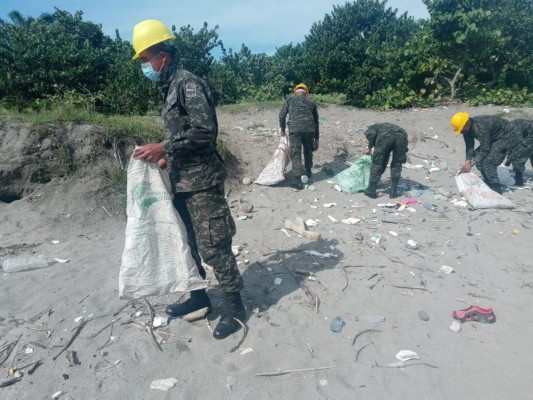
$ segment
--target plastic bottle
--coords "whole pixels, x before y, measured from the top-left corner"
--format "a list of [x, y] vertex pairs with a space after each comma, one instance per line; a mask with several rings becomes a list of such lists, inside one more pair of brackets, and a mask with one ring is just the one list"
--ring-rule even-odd
[[331, 321], [330, 326], [330, 330], [335, 333], [340, 333], [342, 329], [345, 324], [344, 320], [340, 317], [337, 316]]
[[48, 263], [44, 255], [35, 255], [33, 256], [23, 256], [10, 258], [3, 260], [2, 267], [3, 271], [9, 273], [25, 271], [33, 270], [43, 268], [48, 266]]
[[437, 210], [437, 205], [429, 203], [423, 203], [424, 208], [425, 208], [431, 211], [436, 212]]

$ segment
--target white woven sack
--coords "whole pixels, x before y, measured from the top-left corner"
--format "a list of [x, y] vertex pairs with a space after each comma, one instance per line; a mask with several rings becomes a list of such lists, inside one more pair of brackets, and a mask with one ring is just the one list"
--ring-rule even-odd
[[186, 228], [172, 202], [172, 193], [168, 173], [157, 166], [132, 157], [128, 169], [127, 198], [127, 222], [125, 234], [125, 243], [119, 276], [119, 296], [128, 299], [178, 292], [186, 292], [207, 287], [208, 283], [201, 278], [188, 245]]
[[456, 175], [455, 177], [459, 192], [464, 196], [467, 201], [473, 208], [478, 209], [494, 208], [503, 209], [507, 209], [516, 208], [513, 202], [496, 192], [490, 189], [483, 181], [480, 177], [475, 174], [470, 172]]
[[284, 180], [284, 172], [289, 160], [289, 145], [288, 134], [284, 136], [281, 136], [279, 145], [271, 158], [254, 183], [261, 185], [265, 185], [270, 186], [278, 184]]

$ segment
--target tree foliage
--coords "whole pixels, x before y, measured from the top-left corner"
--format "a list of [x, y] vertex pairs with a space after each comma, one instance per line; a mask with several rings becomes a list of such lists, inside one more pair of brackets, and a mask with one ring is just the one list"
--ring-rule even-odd
[[[430, 14], [428, 20], [416, 20], [387, 6], [386, 0], [359, 0], [337, 5], [321, 20], [314, 23], [301, 43], [281, 45], [273, 55], [255, 53], [244, 43], [238, 51], [227, 50], [218, 34], [218, 25], [211, 29], [206, 22], [196, 31], [190, 26], [172, 27], [180, 66], [201, 76], [211, 85], [218, 101], [224, 103], [283, 99], [295, 84], [305, 82], [317, 99], [365, 107], [394, 108], [425, 106], [456, 99], [474, 103], [531, 104], [533, 85], [533, 2], [517, 0], [423, 0]], [[36, 17], [25, 17], [15, 10], [9, 14], [9, 21], [0, 20], [0, 100], [4, 105], [22, 107], [44, 107], [57, 102], [69, 103], [111, 113], [130, 114], [157, 112], [160, 105], [160, 95], [155, 85], [143, 77], [137, 62], [133, 61], [131, 44], [116, 34], [114, 39], [104, 35], [99, 24], [83, 20], [81, 10], [73, 14], [56, 8], [54, 12]], [[217, 60], [213, 55], [215, 51], [221, 54]]]

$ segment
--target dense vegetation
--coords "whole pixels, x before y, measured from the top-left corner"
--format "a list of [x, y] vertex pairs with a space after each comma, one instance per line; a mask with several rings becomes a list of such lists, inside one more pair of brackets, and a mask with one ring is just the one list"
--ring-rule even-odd
[[[255, 54], [245, 45], [239, 50], [226, 49], [217, 32], [218, 27], [210, 28], [206, 22], [196, 33], [191, 26], [173, 28], [182, 66], [204, 77], [212, 87], [220, 104], [283, 99], [295, 83], [304, 82], [308, 84], [316, 101], [365, 107], [390, 108], [431, 105], [457, 99], [474, 104], [531, 104], [533, 85], [533, 0], [424, 0], [431, 17], [427, 20], [416, 20], [387, 7], [385, 0], [359, 0], [339, 5], [313, 25], [302, 43], [282, 45], [273, 55]], [[156, 88], [150, 81], [142, 77], [138, 63], [131, 60], [132, 46], [117, 34], [114, 39], [104, 34], [98, 24], [83, 20], [81, 10], [73, 14], [57, 9], [51, 14], [42, 14], [39, 18], [25, 17], [15, 10], [9, 16], [10, 21], [0, 21], [0, 108], [47, 109], [62, 103], [113, 114], [144, 114], [157, 112], [160, 99]], [[212, 51], [219, 48], [222, 55], [218, 60], [213, 57]]]

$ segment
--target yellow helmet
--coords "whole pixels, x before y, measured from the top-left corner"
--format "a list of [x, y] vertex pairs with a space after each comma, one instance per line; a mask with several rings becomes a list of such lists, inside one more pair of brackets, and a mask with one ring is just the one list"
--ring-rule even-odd
[[305, 90], [306, 93], [309, 94], [309, 90], [307, 86], [305, 84], [301, 83], [297, 85], [293, 88], [293, 93], [295, 93], [298, 89], [302, 89]]
[[158, 20], [152, 20], [145, 20], [135, 25], [133, 32], [132, 43], [135, 53], [132, 59], [137, 59], [141, 52], [157, 44], [170, 39], [174, 39], [174, 36], [164, 23]]
[[452, 116], [451, 121], [450, 119], [451, 124], [454, 128], [454, 130], [455, 134], [459, 134], [463, 133], [461, 132], [465, 126], [469, 119], [469, 114], [466, 112], [458, 112]]

